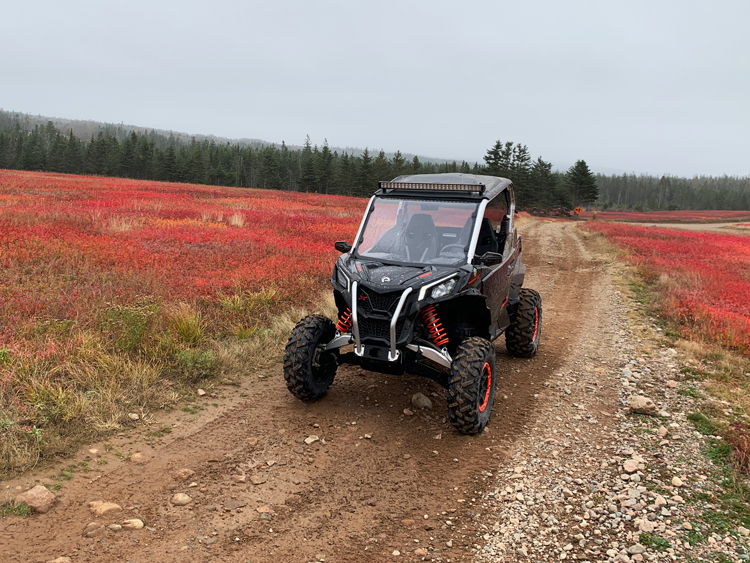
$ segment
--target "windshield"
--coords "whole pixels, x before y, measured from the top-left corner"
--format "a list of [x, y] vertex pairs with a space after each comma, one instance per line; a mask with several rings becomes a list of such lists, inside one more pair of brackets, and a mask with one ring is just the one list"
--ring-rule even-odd
[[358, 256], [394, 262], [414, 263], [429, 265], [460, 265], [467, 261], [467, 252], [474, 224], [474, 214], [479, 203], [473, 202], [457, 202], [414, 200], [402, 200], [377, 197], [373, 203], [373, 208], [368, 218], [356, 249]]

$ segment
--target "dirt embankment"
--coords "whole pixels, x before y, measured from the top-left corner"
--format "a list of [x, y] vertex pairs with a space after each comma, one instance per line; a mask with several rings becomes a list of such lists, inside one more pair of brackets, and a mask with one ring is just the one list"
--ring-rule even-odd
[[[459, 435], [445, 419], [445, 393], [437, 384], [411, 376], [386, 376], [348, 367], [340, 370], [328, 397], [314, 404], [303, 404], [287, 393], [279, 364], [260, 378], [250, 374], [239, 388], [225, 388], [197, 399], [193, 408], [156, 418], [150, 425], [139, 421], [106, 444], [93, 444], [70, 460], [3, 485], [4, 501], [32, 485], [58, 479], [61, 471], [76, 463], [72, 480], [63, 480], [56, 504], [48, 514], [0, 519], [0, 560], [5, 561], [48, 561], [64, 555], [76, 562], [113, 561], [218, 561], [353, 562], [394, 560], [471, 561], [482, 528], [481, 499], [494, 485], [494, 474], [507, 469], [519, 439], [540, 423], [554, 425], [556, 420], [546, 420], [542, 392], [555, 373], [576, 359], [580, 341], [598, 339], [597, 331], [609, 314], [607, 301], [597, 297], [608, 277], [607, 267], [587, 252], [574, 223], [532, 221], [523, 226], [527, 286], [539, 290], [545, 303], [541, 351], [534, 360], [513, 359], [506, 354], [502, 337], [497, 343], [500, 380], [492, 420], [486, 432], [476, 438]], [[432, 410], [418, 410], [412, 417], [403, 413], [415, 392], [423, 392], [435, 403]], [[588, 408], [603, 422], [611, 415], [612, 396], [602, 392]], [[100, 518], [92, 515], [87, 503], [100, 500], [118, 504], [123, 510]], [[129, 519], [141, 519], [147, 528], [116, 531], [107, 527]], [[186, 506], [176, 506], [170, 501], [175, 493], [185, 493], [193, 499]], [[195, 472], [182, 479], [174, 477], [181, 468]], [[136, 452], [142, 453], [141, 462], [127, 461]], [[91, 538], [84, 533], [91, 521], [105, 526], [88, 528]]]

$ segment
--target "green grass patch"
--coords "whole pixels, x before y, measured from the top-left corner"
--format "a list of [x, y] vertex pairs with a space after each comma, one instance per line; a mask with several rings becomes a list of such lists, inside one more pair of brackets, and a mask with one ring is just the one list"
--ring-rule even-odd
[[649, 548], [659, 551], [663, 551], [670, 547], [670, 543], [664, 538], [655, 534], [651, 533], [641, 533], [639, 537], [639, 543]]
[[31, 510], [26, 503], [18, 503], [12, 502], [7, 504], [0, 506], [0, 517], [4, 518], [10, 516], [18, 516], [25, 517], [31, 515]]
[[687, 417], [693, 424], [697, 431], [705, 435], [717, 435], [718, 430], [706, 415], [699, 412], [691, 414]]
[[697, 399], [703, 396], [698, 392], [696, 388], [692, 386], [688, 386], [684, 388], [677, 391], [678, 394], [680, 395]]

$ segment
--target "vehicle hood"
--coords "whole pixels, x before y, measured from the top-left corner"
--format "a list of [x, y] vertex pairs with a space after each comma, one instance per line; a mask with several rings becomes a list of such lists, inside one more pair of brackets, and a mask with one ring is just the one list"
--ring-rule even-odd
[[408, 287], [420, 287], [440, 279], [445, 276], [465, 268], [458, 266], [415, 266], [386, 264], [382, 262], [342, 256], [337, 263], [351, 280], [375, 289], [383, 291], [394, 291]]

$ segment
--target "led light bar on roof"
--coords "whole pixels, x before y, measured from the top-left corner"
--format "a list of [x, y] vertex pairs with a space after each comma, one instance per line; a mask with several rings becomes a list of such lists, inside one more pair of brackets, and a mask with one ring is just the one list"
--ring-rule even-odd
[[484, 184], [449, 184], [427, 183], [413, 183], [391, 182], [379, 182], [379, 188], [384, 189], [424, 190], [439, 191], [450, 191], [473, 192], [483, 193], [485, 188]]

